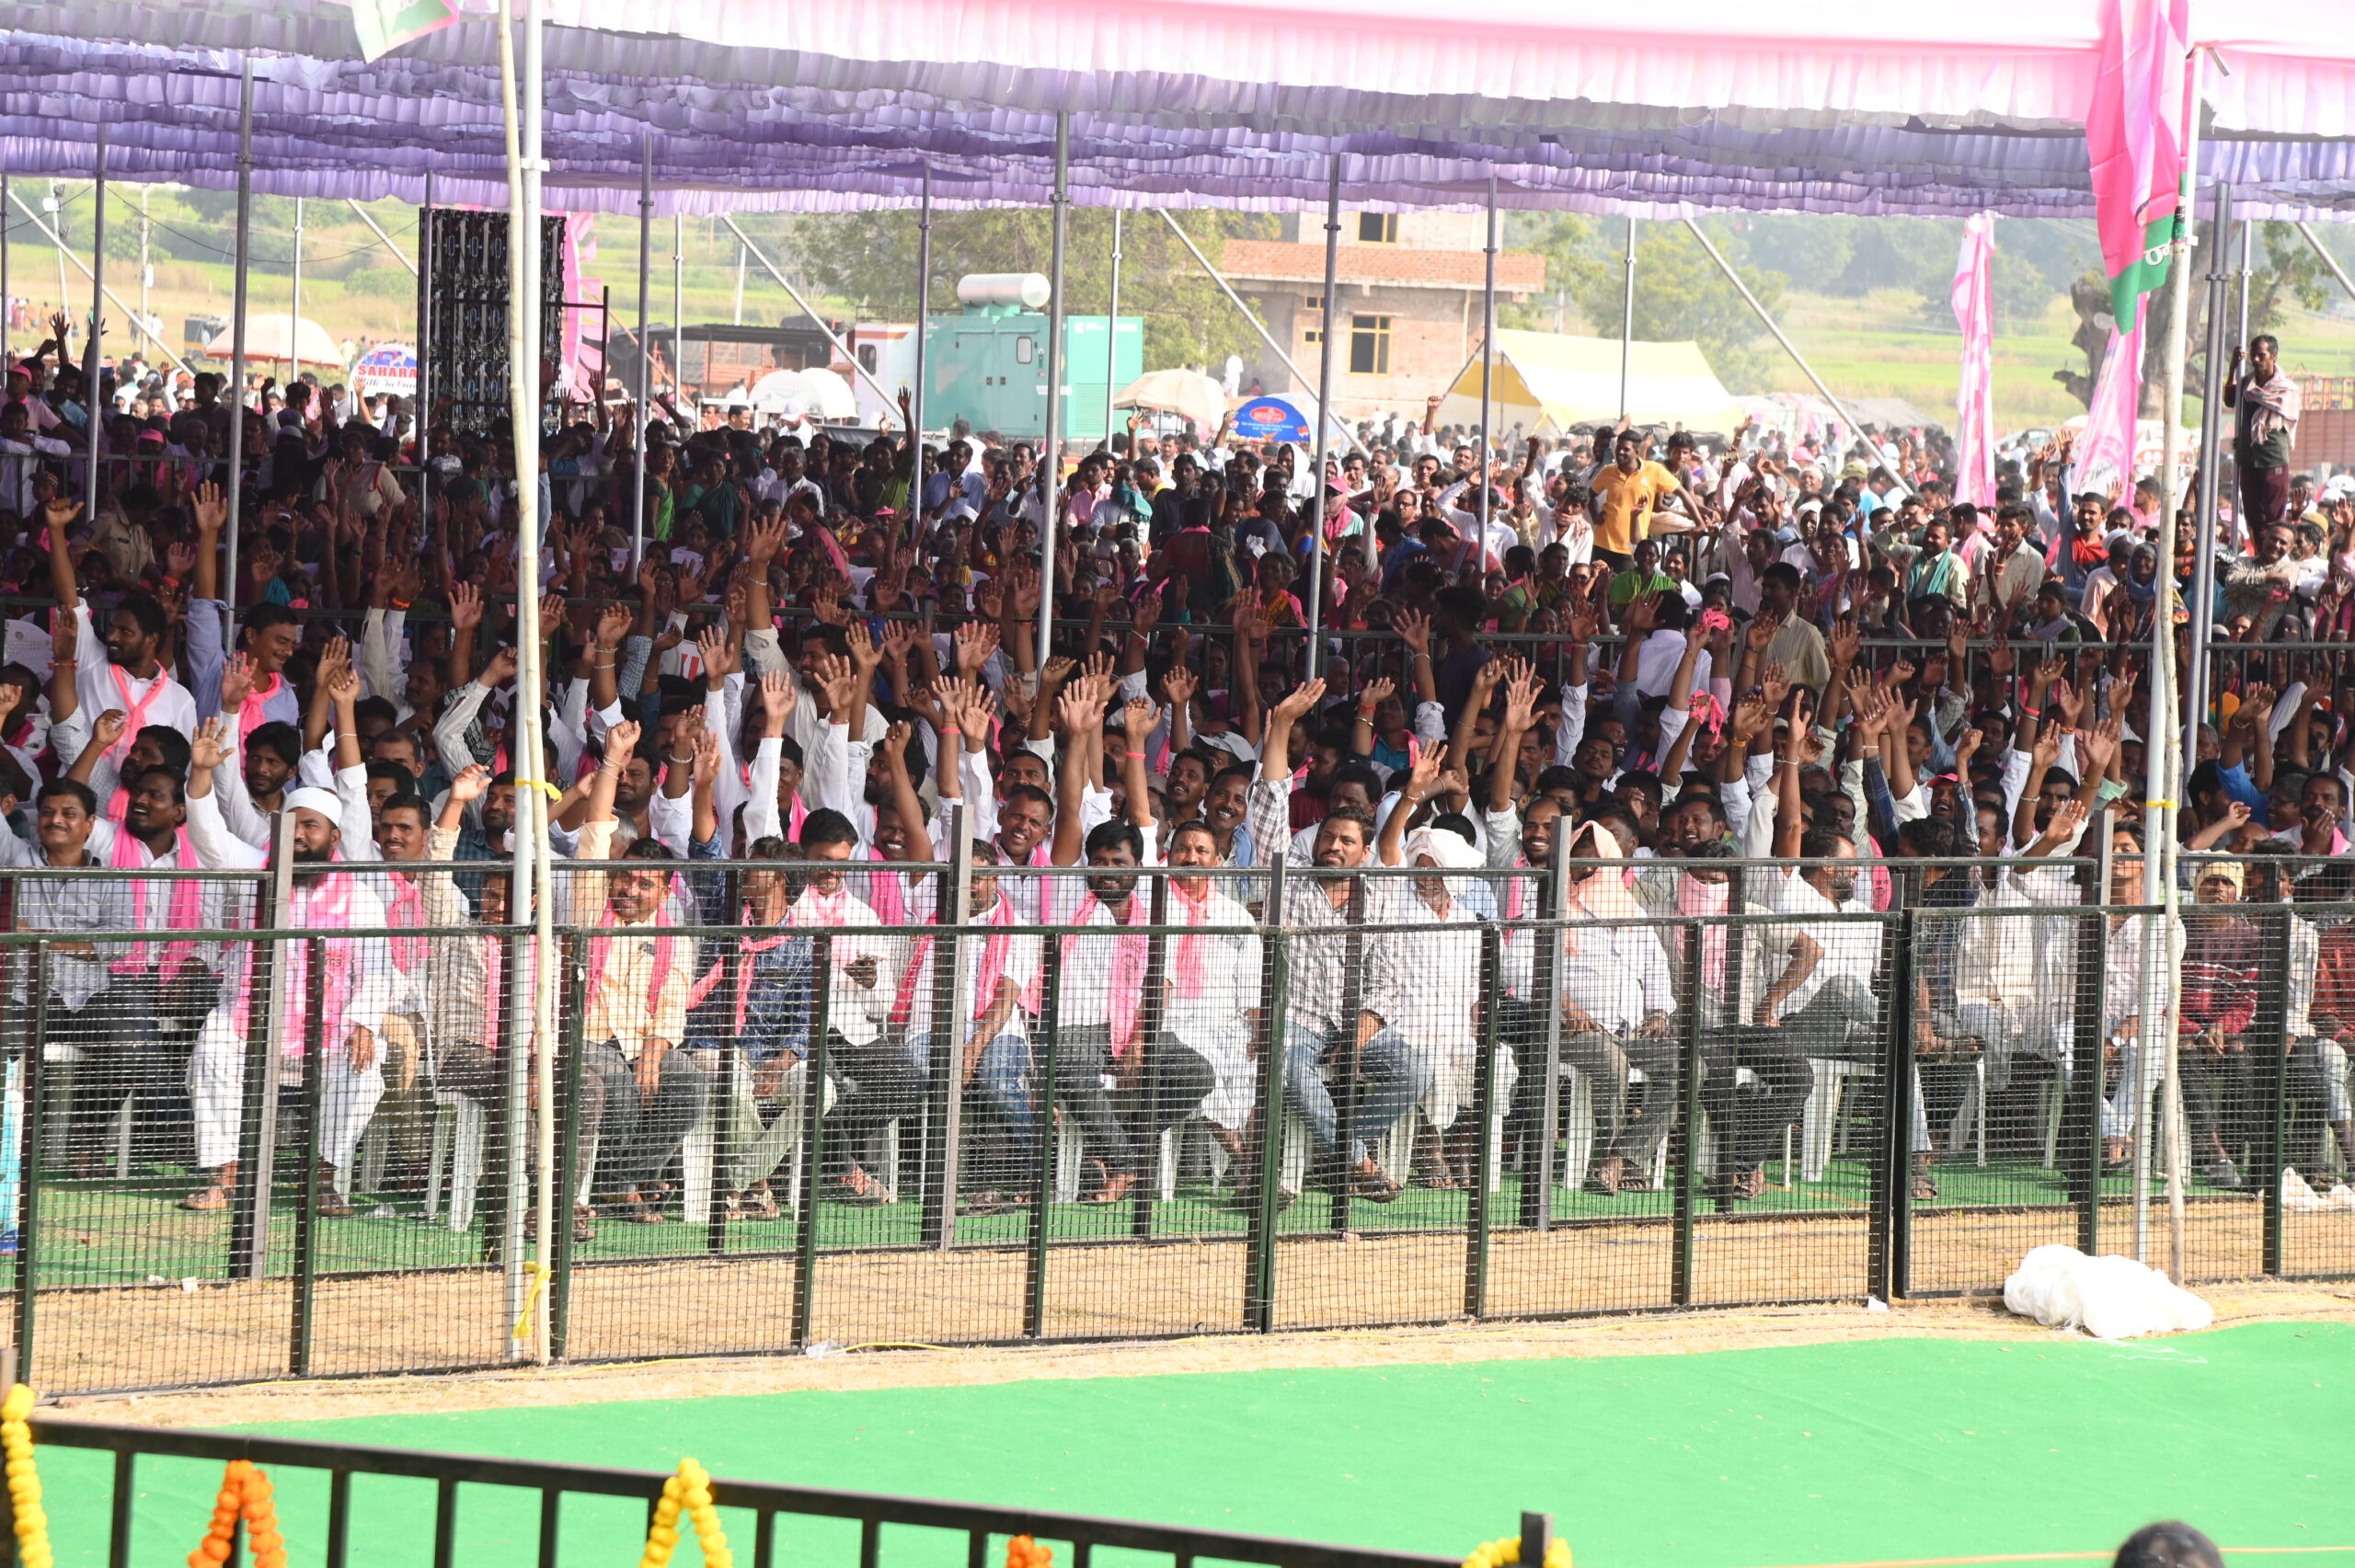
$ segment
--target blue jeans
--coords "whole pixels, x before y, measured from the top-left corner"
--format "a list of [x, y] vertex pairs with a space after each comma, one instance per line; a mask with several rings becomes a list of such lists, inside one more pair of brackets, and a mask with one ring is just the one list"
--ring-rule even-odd
[[1017, 1148], [1027, 1151], [1032, 1147], [1037, 1114], [1028, 1082], [1030, 1062], [1029, 1044], [1022, 1035], [1009, 1032], [998, 1035], [982, 1050], [973, 1080], [974, 1088], [1011, 1134]]
[[[1396, 1031], [1385, 1025], [1370, 1037], [1357, 1056], [1362, 1086], [1353, 1116], [1348, 1162], [1352, 1168], [1368, 1158], [1368, 1133], [1379, 1138], [1430, 1090], [1428, 1067]], [[1288, 1024], [1284, 1082], [1285, 1100], [1303, 1116], [1319, 1156], [1330, 1156], [1338, 1146], [1338, 1120], [1331, 1093], [1317, 1069], [1320, 1059], [1332, 1048], [1345, 1052], [1355, 1030], [1350, 1024], [1329, 1035]]]

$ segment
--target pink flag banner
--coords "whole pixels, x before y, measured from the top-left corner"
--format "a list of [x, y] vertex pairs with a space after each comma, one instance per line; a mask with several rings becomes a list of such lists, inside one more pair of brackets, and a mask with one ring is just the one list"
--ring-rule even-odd
[[2113, 318], [2122, 325], [2136, 318], [2135, 301], [2165, 280], [2169, 243], [2178, 201], [2191, 76], [2188, 44], [2189, 0], [2103, 0], [2097, 74], [2085, 124], [2099, 241], [2111, 290]]
[[1992, 272], [1994, 213], [1983, 212], [1968, 219], [1952, 287], [1951, 304], [1962, 338], [1955, 441], [1959, 467], [1954, 499], [1990, 509], [1995, 500], [1992, 397], [1992, 350], [1993, 345]]
[[2108, 494], [2115, 499], [2131, 487], [2141, 391], [2143, 340], [2142, 301], [2134, 303], [2131, 330], [2122, 335], [2114, 327], [2097, 379], [2085, 429], [2076, 444], [2068, 485], [2073, 494], [2092, 490]]

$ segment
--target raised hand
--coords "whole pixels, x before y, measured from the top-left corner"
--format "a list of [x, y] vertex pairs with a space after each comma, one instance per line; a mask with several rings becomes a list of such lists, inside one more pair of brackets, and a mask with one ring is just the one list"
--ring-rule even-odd
[[1326, 681], [1319, 678], [1296, 687], [1285, 694], [1275, 705], [1273, 715], [1288, 722], [1296, 721], [1321, 703], [1326, 692]]
[[730, 638], [716, 624], [706, 628], [696, 638], [696, 645], [706, 681], [724, 684], [725, 679], [735, 669], [736, 658]]
[[769, 670], [761, 677], [758, 688], [758, 697], [764, 720], [764, 734], [769, 737], [781, 737], [798, 701], [798, 688], [790, 676], [780, 670]]
[[596, 647], [601, 650], [609, 652], [618, 647], [627, 634], [635, 619], [629, 608], [623, 605], [610, 605], [602, 610], [599, 615], [594, 635]]
[[197, 489], [194, 503], [195, 519], [201, 533], [209, 541], [225, 527], [229, 509], [225, 495], [217, 484], [209, 481]]
[[452, 780], [449, 788], [450, 799], [462, 804], [470, 803], [481, 797], [487, 791], [492, 772], [487, 765], [478, 762], [469, 764]]
[[219, 705], [222, 712], [238, 712], [252, 692], [253, 673], [250, 658], [243, 652], [233, 652], [224, 663], [220, 688]]
[[191, 778], [209, 773], [218, 767], [227, 753], [231, 732], [227, 715], [217, 715], [201, 723], [191, 738], [190, 752]]
[[121, 740], [128, 722], [125, 715], [120, 710], [109, 709], [98, 715], [92, 725], [91, 745], [102, 752], [109, 750]]
[[470, 631], [481, 623], [483, 616], [483, 602], [480, 591], [471, 584], [462, 582], [453, 585], [450, 597], [450, 612], [453, 627], [459, 631]]
[[1182, 708], [1191, 701], [1199, 688], [1199, 679], [1190, 668], [1181, 663], [1173, 665], [1162, 681], [1164, 692], [1173, 706]]
[[871, 674], [881, 663], [881, 655], [864, 620], [851, 622], [846, 633], [849, 655], [856, 673], [862, 677]]
[[637, 751], [642, 733], [641, 727], [636, 721], [626, 720], [609, 727], [605, 736], [603, 761], [617, 774]]
[[1781, 618], [1771, 612], [1761, 611], [1752, 620], [1746, 633], [1747, 647], [1754, 653], [1763, 655], [1781, 629]]
[[516, 677], [519, 669], [518, 651], [511, 646], [498, 649], [488, 661], [477, 681], [488, 688], [495, 688]]
[[977, 674], [997, 650], [1001, 634], [995, 624], [982, 621], [969, 621], [958, 627], [952, 635], [952, 650], [958, 674], [968, 677]]
[[1418, 611], [1407, 609], [1399, 611], [1393, 618], [1393, 628], [1411, 652], [1428, 655], [1430, 643], [1430, 621], [1428, 616]]
[[1159, 707], [1148, 698], [1137, 697], [1127, 700], [1123, 709], [1123, 725], [1129, 750], [1142, 750], [1148, 737], [1159, 717]]

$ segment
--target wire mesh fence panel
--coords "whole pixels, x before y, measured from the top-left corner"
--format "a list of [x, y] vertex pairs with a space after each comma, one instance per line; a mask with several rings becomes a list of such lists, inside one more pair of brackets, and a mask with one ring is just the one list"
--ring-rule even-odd
[[1694, 1224], [1689, 1299], [1700, 1303], [1832, 1299], [1857, 1294], [1867, 1288], [1872, 1264], [1870, 1215], [1890, 1198], [1893, 1112], [1911, 1128], [1904, 1157], [1909, 1167], [1927, 1145], [1910, 1073], [1892, 1074], [1892, 998], [1905, 990], [1906, 952], [1890, 920], [1871, 918], [1873, 873], [1832, 861], [1803, 867], [1753, 867], [1728, 886], [1726, 909], [1740, 912], [1741, 951], [1725, 970], [1742, 996], [1737, 1023], [1704, 1045], [1699, 1118], [1691, 1140], [1697, 1181], [1706, 1196]]
[[2102, 1036], [2089, 1041], [2077, 1028], [2079, 965], [2101, 962], [2100, 938], [2086, 924], [2078, 880], [2067, 867], [2020, 870], [2000, 866], [1941, 869], [1923, 877], [1913, 937], [1910, 1057], [1927, 1148], [1914, 1150], [1910, 1173], [1910, 1293], [1995, 1292], [2023, 1255], [2037, 1245], [2078, 1243], [2082, 1206], [2098, 1153], [2087, 1134], [2076, 1063], [2095, 1059]]
[[[1581, 861], [1568, 869], [1560, 925], [1532, 923], [1532, 916], [1551, 913], [1557, 896], [1545, 878], [1525, 872], [1506, 885], [1507, 918], [1499, 934], [1499, 1035], [1513, 1068], [1493, 1202], [1493, 1238], [1488, 1261], [1486, 1310], [1500, 1316], [1633, 1310], [1667, 1305], [1671, 1300], [1675, 1231], [1674, 1131], [1681, 1119], [1692, 1056], [1686, 1013], [1695, 1005], [1709, 1013], [1714, 993], [1706, 988], [1696, 1002], [1683, 964], [1690, 932], [1682, 926], [1608, 917], [1674, 912], [1678, 874], [1636, 871], [1611, 883], [1616, 869]], [[1722, 933], [1709, 951], [1722, 955]]]
[[[1052, 1039], [1034, 1047], [1027, 1091], [1035, 1104], [1051, 1047], [1055, 1085], [1051, 1149], [1029, 1146], [1031, 1198], [1046, 1197], [1033, 1256], [1037, 1294], [1028, 1330], [1046, 1338], [1233, 1332], [1243, 1327], [1246, 1260], [1256, 1189], [1248, 1175], [1258, 1046], [1254, 1019], [1266, 1010], [1267, 964], [1248, 900], [1264, 881], [1200, 865], [1186, 877], [1097, 875], [1052, 888], [1049, 905], [1059, 930], [1047, 953], [1055, 972]], [[1097, 859], [1119, 860], [1119, 850], [1099, 845]]]

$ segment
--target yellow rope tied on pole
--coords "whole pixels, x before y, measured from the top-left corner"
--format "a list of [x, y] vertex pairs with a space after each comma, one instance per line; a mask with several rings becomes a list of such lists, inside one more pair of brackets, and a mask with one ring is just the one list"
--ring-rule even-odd
[[711, 1494], [709, 1475], [694, 1458], [682, 1459], [676, 1474], [665, 1482], [641, 1559], [640, 1568], [667, 1568], [680, 1541], [679, 1520], [683, 1513], [688, 1516], [696, 1535], [706, 1568], [732, 1568], [732, 1557]]
[[13, 1384], [0, 1408], [0, 1451], [5, 1451], [6, 1477], [19, 1560], [28, 1568], [52, 1568], [53, 1561], [28, 1418], [35, 1404], [35, 1395], [27, 1384]]
[[[1499, 1568], [1521, 1562], [1522, 1540], [1516, 1536], [1500, 1539], [1478, 1547], [1464, 1560], [1463, 1568]], [[1547, 1545], [1544, 1568], [1572, 1568], [1572, 1551], [1566, 1539], [1557, 1536]]]
[[526, 1260], [522, 1265], [523, 1271], [533, 1279], [511, 1333], [511, 1340], [522, 1341], [531, 1333], [534, 1310], [551, 1275], [547, 1265], [536, 1260]]

